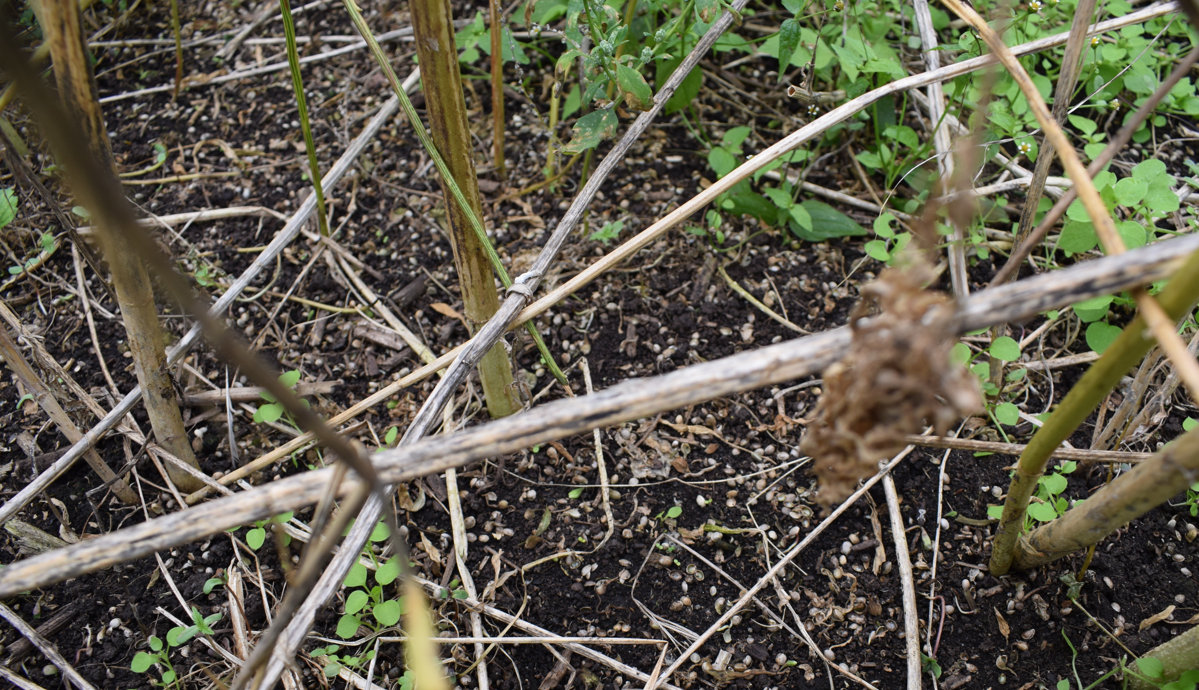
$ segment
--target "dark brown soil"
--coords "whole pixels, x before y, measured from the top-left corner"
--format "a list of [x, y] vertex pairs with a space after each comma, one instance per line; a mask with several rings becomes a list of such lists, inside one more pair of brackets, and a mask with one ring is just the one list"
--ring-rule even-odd
[[[611, 486], [609, 523], [599, 485], [595, 442], [589, 434], [470, 467], [457, 477], [470, 529], [469, 569], [486, 603], [563, 636], [661, 638], [668, 664], [825, 516], [798, 440], [821, 392], [814, 382], [798, 382], [674, 411], [599, 433]], [[1074, 591], [1083, 553], [1037, 571], [998, 578], [986, 572], [992, 527], [981, 521], [1005, 491], [1012, 457], [917, 449], [894, 469], [915, 577], [921, 635], [943, 688], [1082, 688], [1179, 632], [1199, 614], [1195, 519], [1179, 497], [1102, 542]], [[796, 245], [783, 230], [732, 218], [727, 252], [678, 230], [539, 318], [537, 327], [581, 396], [584, 359], [599, 389], [798, 336], [732, 291], [717, 269], [808, 333], [844, 325], [860, 289], [881, 267], [864, 255], [861, 240]], [[901, 586], [883, 490], [877, 486], [812, 542], [727, 629], [719, 631], [670, 681], [686, 688], [858, 687], [824, 660], [883, 688], [902, 687], [906, 676]], [[116, 100], [105, 107], [120, 169], [142, 169], [164, 145], [166, 165], [129, 180], [128, 194], [145, 212], [161, 215], [228, 206], [259, 206], [289, 215], [310, 189], [286, 71], [241, 80]], [[74, 604], [73, 619], [46, 637], [96, 687], [149, 687], [158, 676], [130, 671], [133, 656], [191, 614], [221, 614], [212, 642], [236, 655], [225, 587], [204, 584], [233, 570], [245, 575], [245, 615], [251, 635], [261, 631], [284, 588], [284, 568], [273, 538], [253, 552], [242, 530], [14, 598], [5, 604], [35, 627]], [[331, 199], [338, 241], [362, 263], [361, 275], [429, 347], [440, 353], [468, 336], [452, 311], [461, 309], [434, 173], [404, 123], [387, 126]], [[249, 294], [267, 291], [230, 309], [229, 320], [284, 369], [301, 369], [303, 381], [336, 381], [334, 392], [310, 398], [315, 408], [331, 416], [420, 365], [411, 349], [386, 347], [361, 334], [367, 319], [342, 308], [358, 304], [340, 276], [301, 237]], [[66, 241], [53, 258], [2, 295], [35, 339], [105, 407], [135, 384], [116, 307], [90, 269], [84, 268], [98, 339], [88, 332]], [[609, 220], [626, 220], [624, 239], [702, 188], [705, 149], [677, 116], [660, 120], [612, 178], [547, 280], [552, 287], [610, 249], [587, 235]], [[561, 186], [496, 201], [540, 180], [547, 134], [537, 80], [530, 73], [508, 99], [508, 181], [482, 166], [488, 215], [505, 261], [517, 266], [534, 256], [577, 188], [577, 168]], [[321, 165], [329, 166], [386, 96], [383, 82], [362, 51], [318, 63], [306, 73]], [[145, 520], [144, 508], [123, 506], [80, 465], [21, 513], [21, 519], [69, 542]], [[271, 217], [198, 222], [160, 235], [189, 273], [207, 272], [213, 294], [244, 269], [282, 224]], [[642, 688], [645, 683], [555, 646], [510, 645], [487, 656], [492, 688]], [[31, 458], [69, 446], [10, 376], [0, 380], [0, 466], [5, 500], [35, 475]], [[444, 479], [430, 477], [422, 507], [398, 511], [418, 574], [456, 589]], [[174, 56], [164, 45], [95, 48], [100, 94], [107, 97], [170, 83]], [[0, 187], [17, 186], [20, 214], [3, 239], [10, 260], [21, 261], [47, 229], [63, 235], [49, 204], [72, 205], [56, 183], [53, 200], [42, 198], [4, 173]], [[189, 408], [189, 426], [204, 471], [219, 474], [234, 468], [224, 406]], [[178, 509], [146, 455], [113, 437], [98, 447], [112, 466], [133, 462], [131, 481], [154, 510]], [[353, 435], [377, 448], [393, 425], [401, 430], [433, 386], [426, 381], [361, 417]], [[197, 640], [171, 653], [184, 687], [222, 687], [236, 669]], [[524, 333], [511, 338], [514, 362], [533, 404], [564, 396]], [[201, 347], [174, 374], [188, 394], [246, 381]], [[187, 48], [189, 76], [277, 61], [280, 45], [245, 45], [229, 66], [213, 60], [220, 41]], [[184, 9], [184, 36], [226, 36], [248, 21], [250, 8]], [[289, 438], [238, 410], [231, 430], [243, 463]], [[1049, 408], [1082, 372], [1076, 368], [1034, 375], [1020, 408], [1034, 415]], [[488, 88], [478, 68], [468, 69], [468, 96], [480, 162], [490, 149]], [[105, 40], [169, 37], [164, 6], [133, 11]], [[11, 658], [21, 635], [0, 627], [8, 667], [49, 688], [61, 683], [41, 653]], [[331, 6], [297, 16], [300, 34], [351, 35], [351, 27]], [[397, 687], [403, 668], [401, 644], [381, 641], [372, 675], [378, 686]], [[444, 645], [442, 657], [462, 688], [476, 685], [474, 645]], [[1186, 409], [1172, 406], [1129, 450], [1148, 450], [1178, 434]], [[446, 636], [471, 635], [469, 611], [451, 596], [434, 600]], [[601, 651], [648, 674], [659, 660], [659, 645], [614, 645]], [[845, 165], [823, 165], [808, 180], [867, 197]], [[343, 687], [347, 681], [324, 678], [322, 661], [307, 655], [296, 664], [304, 687]], [[332, 601], [319, 621], [308, 650], [333, 643], [343, 601]], [[722, 99], [700, 96], [702, 126], [745, 119]], [[1106, 465], [1073, 473], [1068, 495], [1081, 499], [1107, 481]], [[455, 423], [472, 424], [484, 417], [475, 382], [455, 403]], [[253, 478], [256, 484], [323, 462], [311, 449]], [[397, 7], [367, 17], [380, 32], [407, 24]], [[0, 535], [0, 561], [13, 562], [29, 553], [14, 536]], [[1042, 348], [1086, 348], [1060, 327], [1046, 334]], [[28, 142], [37, 141], [33, 124], [12, 108], [6, 113]], [[961, 433], [989, 438], [991, 422], [973, 419]], [[995, 267], [978, 260], [971, 276], [982, 285]], [[1013, 442], [1027, 441], [1031, 426], [1005, 427]], [[88, 16], [95, 31], [115, 17], [102, 9]], [[409, 65], [406, 43], [392, 43], [396, 64]], [[96, 363], [105, 360], [120, 391], [111, 391]], [[484, 634], [499, 635], [505, 625], [484, 615]], [[49, 158], [35, 152], [32, 167], [44, 179]], [[95, 423], [80, 405], [71, 411], [84, 429]], [[1072, 441], [1089, 448], [1092, 421]], [[804, 627], [820, 653], [811, 653], [797, 626]], [[842, 208], [869, 228], [870, 214]], [[171, 316], [168, 327], [180, 335], [187, 323]], [[288, 291], [311, 302], [280, 301]]]

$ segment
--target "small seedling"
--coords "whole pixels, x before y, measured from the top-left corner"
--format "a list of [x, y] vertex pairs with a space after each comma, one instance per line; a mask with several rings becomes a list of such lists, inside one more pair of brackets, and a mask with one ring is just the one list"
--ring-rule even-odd
[[[267, 403], [259, 407], [253, 416], [253, 421], [257, 423], [273, 423], [284, 417], [294, 428], [295, 424], [282, 405], [268, 392], [263, 391], [260, 395]], [[299, 370], [291, 370], [284, 373], [279, 377], [279, 381], [289, 388], [294, 390], [300, 378], [301, 374]]]
[[[1030, 530], [1040, 523], [1050, 522], [1065, 513], [1070, 506], [1070, 502], [1062, 496], [1068, 484], [1066, 476], [1077, 469], [1077, 463], [1073, 461], [1063, 461], [1055, 470], [1039, 478], [1033, 500], [1029, 503], [1026, 513], [1026, 530]], [[987, 512], [989, 517], [997, 520], [1002, 517], [1003, 507], [999, 505], [990, 505]]]
[[151, 668], [158, 667], [160, 678], [153, 684], [166, 688], [182, 687], [180, 679], [170, 659], [170, 649], [182, 647], [192, 640], [197, 634], [212, 635], [214, 631], [211, 626], [221, 619], [222, 615], [218, 613], [202, 616], [197, 608], [192, 607], [190, 611], [193, 623], [187, 626], [177, 626], [168, 630], [164, 640], [152, 635], [148, 638], [147, 643], [150, 651], [139, 651], [135, 655], [129, 668], [136, 673], [148, 673]]

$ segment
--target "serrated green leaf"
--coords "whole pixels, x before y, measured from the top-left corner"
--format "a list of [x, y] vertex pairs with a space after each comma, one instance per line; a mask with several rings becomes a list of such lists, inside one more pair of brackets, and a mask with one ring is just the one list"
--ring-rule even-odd
[[1013, 339], [1007, 336], [1002, 336], [993, 340], [989, 350], [990, 354], [1001, 361], [1009, 362], [1016, 361], [1021, 355], [1019, 344]]

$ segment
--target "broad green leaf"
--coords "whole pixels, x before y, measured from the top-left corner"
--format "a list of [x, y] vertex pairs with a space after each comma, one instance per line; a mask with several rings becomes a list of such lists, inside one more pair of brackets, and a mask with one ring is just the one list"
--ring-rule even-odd
[[1039, 480], [1039, 482], [1046, 492], [1046, 495], [1055, 496], [1062, 493], [1067, 487], [1068, 483], [1066, 478], [1060, 474], [1056, 474], [1043, 475]]
[[987, 514], [990, 519], [994, 520], [998, 520], [1002, 518], [1003, 506], [999, 505], [989, 505], [987, 509]]
[[379, 604], [372, 609], [372, 614], [378, 623], [384, 626], [391, 626], [396, 624], [399, 620], [402, 614], [402, 607], [399, 601], [394, 599], [385, 601]]
[[653, 91], [645, 79], [638, 71], [627, 65], [622, 64], [617, 66], [616, 71], [617, 82], [623, 95], [625, 104], [630, 109], [640, 111], [649, 110], [653, 105]]
[[1073, 310], [1080, 320], [1086, 323], [1097, 321], [1105, 316], [1108, 312], [1109, 307], [1113, 300], [1112, 295], [1104, 295], [1073, 304]]
[[369, 537], [369, 542], [376, 543], [386, 540], [390, 535], [390, 530], [385, 522], [379, 522], [374, 527]]
[[2, 229], [11, 223], [14, 219], [16, 215], [17, 203], [17, 198], [13, 188], [0, 189], [0, 229]]
[[[1166, 175], [1167, 169], [1166, 164], [1161, 160], [1150, 158], [1139, 163], [1133, 167], [1131, 173], [1133, 177], [1149, 182], [1159, 177]], [[1169, 175], [1171, 184], [1173, 181], [1173, 177]]]
[[166, 641], [169, 646], [174, 647], [180, 646], [191, 640], [195, 635], [197, 631], [194, 626], [180, 626], [168, 630], [166, 637]]
[[1120, 328], [1101, 321], [1097, 321], [1089, 325], [1085, 333], [1085, 338], [1088, 345], [1094, 352], [1101, 354], [1114, 342], [1121, 332]]
[[811, 218], [811, 230], [803, 232], [795, 232], [804, 241], [819, 242], [834, 238], [866, 235], [867, 231], [858, 223], [840, 211], [822, 202], [814, 200], [805, 200], [801, 205]]
[[739, 152], [744, 141], [752, 132], [751, 128], [747, 126], [737, 126], [729, 129], [722, 138], [723, 145], [731, 150]]
[[1057, 517], [1057, 512], [1054, 506], [1048, 503], [1033, 502], [1028, 505], [1027, 514], [1035, 520], [1039, 522], [1049, 522], [1053, 520]]
[[1171, 188], [1169, 184], [1160, 184], [1156, 181], [1150, 184], [1143, 200], [1145, 208], [1158, 214], [1172, 213], [1180, 208], [1180, 203], [1178, 197]]
[[344, 581], [343, 585], [348, 588], [365, 586], [367, 578], [367, 569], [362, 563], [355, 563], [348, 572]]
[[394, 556], [378, 567], [375, 573], [375, 581], [380, 585], [386, 585], [390, 584], [396, 580], [400, 571], [400, 562], [398, 556]]
[[301, 373], [297, 368], [283, 373], [279, 377], [279, 381], [285, 386], [289, 388], [294, 388], [301, 377]]
[[800, 42], [801, 36], [801, 27], [799, 21], [793, 17], [782, 22], [779, 30], [778, 81], [782, 82], [786, 77], [793, 55]]
[[965, 365], [971, 358], [973, 354], [969, 346], [964, 343], [959, 342], [954, 344], [951, 350], [950, 357], [951, 361], [958, 364]]
[[1127, 249], [1131, 249], [1144, 246], [1147, 242], [1147, 232], [1144, 225], [1135, 221], [1123, 220], [1116, 222], [1116, 227], [1117, 233], [1121, 238]]
[[1019, 345], [1013, 338], [1006, 336], [1001, 336], [993, 341], [988, 351], [997, 359], [1007, 362], [1016, 361], [1020, 356], [1020, 349]]
[[882, 262], [886, 262], [891, 258], [886, 248], [885, 242], [881, 240], [872, 240], [865, 243], [864, 250], [867, 255], [876, 260]]
[[1132, 177], [1128, 177], [1120, 180], [1116, 184], [1114, 189], [1118, 203], [1125, 206], [1134, 206], [1139, 204], [1144, 197], [1149, 185], [1143, 180]]
[[695, 9], [697, 15], [702, 22], [709, 23], [719, 16], [720, 10], [720, 4], [719, 0], [696, 0]]
[[[703, 72], [698, 66], [693, 68], [683, 80], [672, 96], [667, 101], [664, 107], [664, 112], [668, 115], [682, 110], [692, 103], [700, 91], [703, 81]], [[657, 62], [655, 66], [655, 82], [659, 91], [681, 62], [682, 57]]]
[[608, 108], [590, 113], [582, 117], [573, 125], [571, 141], [562, 150], [568, 154], [576, 154], [596, 147], [603, 141], [614, 134], [618, 125], [618, 119], [612, 108]]
[[1159, 679], [1163, 677], [1164, 671], [1164, 665], [1159, 659], [1152, 657], [1143, 657], [1136, 660], [1136, 665], [1141, 672], [1153, 679]]
[[249, 530], [246, 535], [246, 541], [252, 550], [256, 551], [264, 545], [266, 534], [265, 528], [260, 527], [256, 527]]
[[1009, 426], [1015, 426], [1020, 420], [1018, 407], [1014, 404], [1009, 402], [1004, 402], [996, 405], [994, 409], [995, 418], [1002, 424]]
[[150, 669], [158, 660], [157, 656], [144, 651], [138, 651], [135, 655], [131, 663], [131, 670], [136, 673], [144, 673]]
[[1064, 225], [1059, 237], [1057, 248], [1070, 254], [1080, 254], [1094, 249], [1098, 244], [1098, 239], [1092, 224], [1086, 221], [1080, 221], [1069, 219]]
[[269, 403], [260, 406], [253, 416], [253, 421], [257, 423], [271, 423], [275, 422], [283, 416], [284, 408], [279, 403]]
[[738, 163], [736, 159], [730, 152], [723, 148], [718, 147], [711, 150], [708, 155], [708, 161], [709, 165], [719, 178], [723, 177], [737, 167]]
[[348, 640], [356, 637], [360, 622], [359, 618], [355, 615], [349, 614], [343, 614], [340, 618], [336, 627], [336, 633], [339, 638]]
[[363, 589], [353, 589], [347, 597], [345, 605], [345, 614], [355, 614], [362, 610], [369, 602], [369, 596]]
[[1160, 82], [1156, 74], [1147, 68], [1139, 64], [1133, 63], [1125, 74], [1123, 80], [1124, 86], [1134, 93], [1145, 95], [1153, 93], [1156, 89]]
[[890, 224], [896, 220], [894, 214], [887, 212], [877, 217], [873, 223], [873, 230], [879, 237], [888, 238], [894, 237], [895, 233]]

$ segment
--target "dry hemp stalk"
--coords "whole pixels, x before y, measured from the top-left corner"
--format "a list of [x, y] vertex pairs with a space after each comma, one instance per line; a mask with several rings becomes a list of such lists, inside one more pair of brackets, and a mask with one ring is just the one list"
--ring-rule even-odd
[[[854, 338], [847, 355], [824, 373], [824, 390], [813, 422], [808, 427], [800, 448], [813, 459], [820, 488], [818, 499], [827, 506], [846, 498], [862, 478], [875, 474], [880, 461], [904, 448], [903, 437], [931, 424], [942, 434], [958, 418], [979, 411], [983, 404], [977, 381], [963, 366], [951, 361], [950, 352], [957, 338], [952, 328], [953, 303], [945, 294], [924, 289], [935, 275], [921, 254], [914, 254], [906, 267], [886, 269], [876, 281], [862, 288], [862, 299], [849, 319]], [[873, 306], [879, 314], [866, 319]]]

